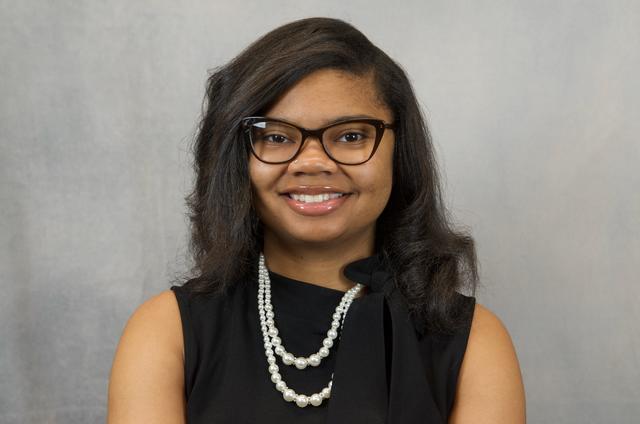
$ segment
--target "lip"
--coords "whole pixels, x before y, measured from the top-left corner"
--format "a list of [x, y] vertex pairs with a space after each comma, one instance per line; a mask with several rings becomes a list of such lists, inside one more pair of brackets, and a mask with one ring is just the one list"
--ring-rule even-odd
[[346, 190], [331, 186], [312, 186], [300, 185], [298, 186], [293, 186], [282, 191], [278, 194], [285, 195], [292, 193], [296, 194], [315, 195], [327, 193], [333, 193], [352, 194]]
[[[307, 216], [320, 216], [329, 214], [333, 212], [343, 205], [352, 194], [345, 194], [341, 197], [321, 202], [306, 203], [304, 202], [298, 201], [288, 196], [288, 192], [281, 195], [293, 211], [299, 214]], [[326, 191], [318, 192], [315, 194], [326, 193]], [[306, 192], [300, 194], [311, 194]]]

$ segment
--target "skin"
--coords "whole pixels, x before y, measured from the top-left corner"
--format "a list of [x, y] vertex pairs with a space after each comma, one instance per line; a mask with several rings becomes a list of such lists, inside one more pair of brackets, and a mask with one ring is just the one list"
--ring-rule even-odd
[[[267, 265], [271, 270], [289, 277], [340, 290], [346, 290], [355, 284], [342, 275], [341, 270], [348, 262], [374, 254], [375, 222], [388, 200], [392, 184], [393, 131], [387, 130], [378, 150], [369, 162], [355, 166], [338, 165], [326, 156], [318, 140], [309, 138], [297, 162], [280, 165], [264, 164], [251, 156], [249, 167], [257, 210], [265, 225], [264, 252]], [[145, 422], [181, 424], [186, 423], [186, 402], [184, 398], [184, 347], [180, 313], [174, 292], [167, 290], [146, 301], [133, 313], [126, 325], [116, 352], [110, 377], [107, 424], [129, 424]], [[496, 315], [480, 304], [476, 304], [467, 346], [460, 370], [450, 424], [525, 424], [525, 396], [520, 369], [513, 344], [507, 330]], [[393, 120], [390, 111], [376, 100], [371, 80], [366, 77], [356, 77], [335, 71], [323, 70], [309, 75], [281, 97], [266, 115], [281, 118], [308, 128], [315, 128], [326, 125], [327, 121], [341, 115], [366, 114], [389, 122]], [[288, 207], [278, 193], [284, 189], [297, 184], [333, 185], [355, 193], [338, 210], [322, 217], [310, 217], [297, 214]]]

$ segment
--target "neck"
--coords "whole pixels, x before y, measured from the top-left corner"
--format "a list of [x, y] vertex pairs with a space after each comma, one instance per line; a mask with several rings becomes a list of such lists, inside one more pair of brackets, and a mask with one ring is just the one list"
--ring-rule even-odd
[[286, 243], [276, 237], [271, 233], [265, 230], [263, 253], [265, 257], [265, 264], [269, 270], [286, 277], [337, 290], [346, 291], [353, 287], [356, 283], [346, 278], [342, 272], [345, 266], [351, 262], [374, 254], [374, 248], [373, 237], [364, 238], [348, 243], [328, 246], [324, 244], [312, 245], [308, 243]]

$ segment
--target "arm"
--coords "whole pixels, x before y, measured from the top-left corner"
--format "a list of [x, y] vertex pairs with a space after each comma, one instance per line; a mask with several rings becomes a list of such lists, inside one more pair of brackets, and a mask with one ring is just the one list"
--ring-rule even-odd
[[467, 346], [459, 374], [456, 396], [448, 424], [522, 424], [526, 423], [525, 402], [525, 394], [520, 370], [515, 350], [508, 332], [499, 319], [491, 311], [479, 304], [476, 304]]
[[183, 344], [181, 322], [177, 301], [173, 292], [166, 290], [142, 304], [132, 315], [126, 325], [117, 348], [111, 372], [109, 385], [107, 423], [112, 424], [157, 423], [185, 424], [185, 417]]

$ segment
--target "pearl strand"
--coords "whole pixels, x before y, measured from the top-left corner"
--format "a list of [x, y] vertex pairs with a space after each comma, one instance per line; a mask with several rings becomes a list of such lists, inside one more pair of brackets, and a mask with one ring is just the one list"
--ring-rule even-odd
[[268, 366], [268, 370], [271, 375], [271, 381], [275, 384], [275, 388], [282, 393], [285, 401], [290, 402], [295, 401], [297, 406], [304, 407], [308, 405], [317, 406], [321, 405], [322, 401], [330, 397], [332, 384], [333, 374], [327, 386], [320, 391], [309, 396], [297, 393], [286, 385], [280, 374], [274, 353], [280, 356], [285, 365], [294, 365], [299, 369], [304, 369], [307, 365], [318, 366], [322, 359], [329, 355], [329, 350], [333, 345], [333, 341], [338, 337], [337, 328], [342, 329], [347, 312], [354, 298], [363, 286], [358, 284], [344, 294], [332, 317], [331, 326], [318, 352], [306, 357], [297, 357], [286, 351], [278, 334], [274, 319], [275, 315], [271, 301], [270, 281], [267, 268], [264, 263], [264, 256], [261, 252], [259, 260], [259, 270], [258, 307], [261, 327]]
[[[332, 322], [330, 328], [327, 332], [327, 337], [322, 341], [322, 345], [317, 352], [306, 357], [298, 357], [290, 353], [282, 346], [274, 320], [273, 316], [273, 307], [270, 301], [271, 296], [270, 283], [264, 285], [264, 311], [272, 311], [272, 314], [266, 313], [267, 332], [274, 347], [275, 354], [281, 357], [284, 364], [289, 365], [294, 365], [299, 369], [305, 369], [308, 365], [315, 366], [319, 366], [321, 360], [329, 355], [329, 350], [333, 345], [334, 340], [337, 338], [337, 331], [344, 321], [341, 321], [342, 314], [341, 311], [346, 310], [345, 306], [352, 301], [355, 295], [359, 290], [358, 285], [349, 290], [337, 307], [332, 317]], [[268, 270], [261, 275], [265, 281], [269, 281]]]

